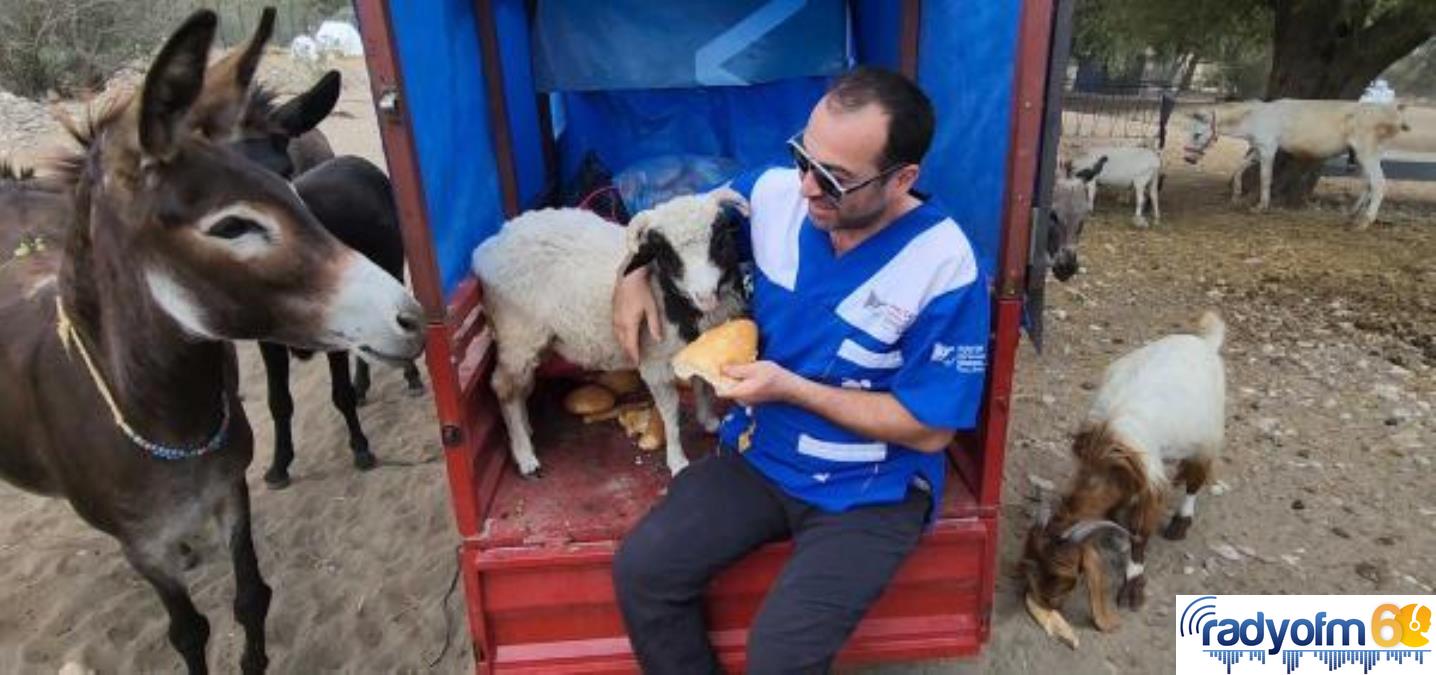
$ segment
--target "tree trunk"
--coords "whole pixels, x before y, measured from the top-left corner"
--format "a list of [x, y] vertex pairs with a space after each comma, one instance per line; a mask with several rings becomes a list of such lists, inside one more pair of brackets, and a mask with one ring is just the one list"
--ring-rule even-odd
[[[1274, 0], [1274, 30], [1272, 66], [1267, 83], [1266, 100], [1287, 98], [1356, 100], [1369, 83], [1390, 65], [1422, 44], [1433, 32], [1429, 18], [1416, 8], [1419, 3], [1415, 2], [1390, 10], [1373, 21], [1359, 10], [1363, 6], [1337, 0]], [[1296, 160], [1280, 152], [1274, 168], [1272, 199], [1274, 204], [1297, 206], [1305, 202], [1316, 184], [1321, 163]], [[1255, 166], [1243, 178], [1244, 184], [1256, 188], [1259, 179]]]
[[1198, 54], [1194, 53], [1189, 53], [1184, 56], [1184, 60], [1180, 69], [1176, 85], [1177, 91], [1187, 91], [1191, 89], [1194, 79], [1197, 67], [1200, 61]]

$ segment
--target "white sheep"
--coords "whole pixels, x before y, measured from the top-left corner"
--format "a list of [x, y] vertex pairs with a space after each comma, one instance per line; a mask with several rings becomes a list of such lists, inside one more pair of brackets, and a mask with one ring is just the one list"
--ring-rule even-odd
[[1074, 160], [1074, 167], [1080, 170], [1096, 164], [1100, 158], [1105, 157], [1106, 161], [1096, 179], [1087, 184], [1089, 208], [1094, 208], [1098, 184], [1122, 188], [1129, 188], [1134, 191], [1136, 204], [1133, 222], [1139, 227], [1146, 227], [1148, 223], [1144, 214], [1146, 200], [1150, 198], [1154, 222], [1159, 224], [1161, 219], [1159, 200], [1162, 161], [1158, 150], [1143, 146], [1124, 146], [1088, 147], [1082, 156]]
[[[1107, 631], [1117, 625], [1104, 596], [1100, 557], [1089, 544], [1090, 536], [1107, 531], [1126, 533], [1131, 543], [1125, 583], [1118, 597], [1119, 604], [1135, 608], [1144, 603], [1144, 548], [1161, 515], [1165, 487], [1171, 479], [1185, 487], [1185, 498], [1163, 534], [1171, 540], [1184, 539], [1195, 512], [1196, 494], [1208, 481], [1211, 465], [1223, 447], [1225, 414], [1225, 373], [1220, 351], [1226, 328], [1219, 316], [1208, 311], [1200, 320], [1198, 335], [1172, 335], [1146, 345], [1120, 358], [1106, 370], [1102, 385], [1073, 446], [1078, 465], [1072, 485], [1055, 515], [1040, 515], [1029, 535], [1025, 554], [1030, 592], [1039, 605], [1058, 610], [1081, 576], [1086, 576], [1097, 626]], [[1175, 475], [1169, 478], [1165, 463], [1177, 463]]]
[[[645, 334], [639, 371], [653, 398], [667, 437], [666, 465], [675, 475], [687, 465], [679, 434], [679, 400], [670, 358], [702, 331], [737, 315], [742, 309], [738, 268], [738, 221], [735, 210], [746, 215], [747, 203], [735, 192], [722, 188], [706, 195], [678, 197], [636, 215], [625, 229], [586, 210], [570, 208], [547, 209], [520, 214], [474, 251], [472, 263], [483, 290], [484, 310], [496, 334], [497, 361], [491, 382], [509, 432], [512, 456], [522, 476], [533, 476], [540, 466], [534, 452], [526, 407], [539, 359], [550, 348], [575, 366], [596, 370], [616, 370], [631, 367], [612, 330], [611, 298], [621, 269], [649, 265], [654, 294], [666, 323], [663, 341], [655, 343]], [[718, 424], [705, 388], [695, 387], [698, 420], [712, 433]]]

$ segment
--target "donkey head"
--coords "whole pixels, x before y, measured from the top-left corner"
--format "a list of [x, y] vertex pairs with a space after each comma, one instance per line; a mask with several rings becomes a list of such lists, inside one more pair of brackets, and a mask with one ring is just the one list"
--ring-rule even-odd
[[225, 146], [254, 72], [241, 57], [207, 81], [206, 58], [216, 27], [215, 14], [202, 10], [191, 16], [159, 51], [137, 96], [99, 119], [88, 132], [76, 132], [87, 150], [72, 162], [77, 198], [72, 260], [67, 273], [80, 306], [127, 306], [143, 320], [172, 322], [187, 338], [199, 340], [269, 340], [309, 349], [359, 349], [382, 359], [409, 360], [421, 351], [420, 308], [406, 289], [370, 261], [341, 244], [316, 221], [287, 183]]
[[1208, 112], [1197, 111], [1190, 114], [1188, 118], [1189, 126], [1189, 137], [1184, 147], [1184, 160], [1189, 164], [1197, 164], [1216, 139], [1216, 111]]
[[1107, 161], [1107, 156], [1101, 156], [1089, 166], [1074, 172], [1071, 160], [1064, 161], [1062, 166], [1063, 174], [1055, 180], [1052, 197], [1051, 222], [1048, 229], [1046, 247], [1054, 275], [1059, 281], [1066, 282], [1078, 271], [1079, 263], [1076, 249], [1091, 207], [1088, 195], [1088, 184], [1101, 172]]
[[315, 128], [334, 108], [340, 95], [341, 81], [339, 72], [330, 70], [307, 91], [296, 96], [278, 108], [272, 107], [272, 93], [259, 89], [251, 97], [234, 136], [233, 147], [250, 160], [287, 179], [293, 179], [301, 168], [296, 166], [293, 150], [294, 142]]

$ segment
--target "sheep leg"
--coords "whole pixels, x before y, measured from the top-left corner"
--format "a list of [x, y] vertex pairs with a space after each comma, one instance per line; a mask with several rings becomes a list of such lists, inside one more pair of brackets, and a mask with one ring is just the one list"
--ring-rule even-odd
[[1160, 493], [1155, 491], [1146, 491], [1139, 495], [1136, 504], [1132, 506], [1127, 519], [1132, 538], [1130, 544], [1130, 557], [1126, 568], [1124, 584], [1118, 595], [1118, 605], [1137, 610], [1145, 603], [1145, 552], [1148, 541], [1155, 528], [1161, 509]]
[[1172, 541], [1184, 540], [1192, 523], [1196, 501], [1196, 495], [1208, 481], [1210, 472], [1211, 459], [1188, 459], [1182, 461], [1178, 466], [1177, 482], [1185, 486], [1186, 492], [1177, 514], [1172, 518], [1164, 532], [1164, 537]]
[[710, 434], [716, 433], [720, 425], [720, 421], [714, 410], [714, 393], [710, 385], [698, 378], [694, 378], [695, 384], [694, 388], [695, 416], [704, 430]]
[[1144, 228], [1148, 226], [1148, 222], [1145, 217], [1144, 212], [1146, 201], [1146, 193], [1147, 187], [1146, 180], [1142, 178], [1137, 178], [1133, 183], [1135, 198], [1135, 214], [1133, 220], [1134, 225], [1140, 228]]
[[649, 360], [640, 365], [640, 374], [652, 396], [657, 410], [663, 422], [666, 439], [666, 461], [671, 474], [675, 476], [689, 464], [682, 447], [679, 420], [679, 397], [675, 383], [675, 377], [667, 360]]
[[1161, 184], [1161, 174], [1158, 172], [1150, 177], [1148, 182], [1149, 198], [1152, 206], [1153, 220], [1154, 224], [1160, 225], [1161, 221], [1161, 214], [1159, 202], [1159, 195]]
[[532, 440], [532, 433], [527, 410], [527, 400], [533, 388], [534, 362], [533, 357], [517, 355], [504, 349], [503, 343], [499, 343], [499, 357], [490, 383], [498, 399], [510, 441], [511, 455], [521, 475], [526, 478], [537, 478], [540, 464], [535, 455]]

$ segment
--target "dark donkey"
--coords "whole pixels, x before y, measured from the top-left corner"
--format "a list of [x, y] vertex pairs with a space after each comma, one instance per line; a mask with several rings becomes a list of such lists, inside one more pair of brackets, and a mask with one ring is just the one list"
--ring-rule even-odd
[[[287, 184], [213, 139], [228, 139], [227, 119], [238, 119], [238, 110], [215, 101], [243, 101], [258, 50], [204, 68], [217, 23], [212, 11], [192, 15], [159, 51], [137, 96], [93, 119], [86, 130], [71, 128], [84, 149], [64, 164], [69, 218], [63, 244], [9, 262], [0, 271], [0, 389], [0, 475], [23, 489], [66, 498], [83, 520], [116, 538], [129, 562], [155, 588], [170, 618], [169, 639], [192, 673], [205, 673], [209, 623], [197, 610], [182, 579], [181, 542], [215, 517], [228, 540], [237, 585], [233, 611], [245, 634], [242, 671], [260, 673], [267, 667], [264, 628], [271, 592], [260, 575], [252, 539], [246, 472], [254, 440], [238, 395], [233, 340], [273, 340], [308, 349], [369, 349], [396, 359], [411, 359], [421, 351], [420, 308], [404, 287], [321, 228]], [[0, 229], [27, 227], [7, 220]]]
[[[362, 254], [402, 283], [404, 271], [404, 252], [396, 205], [388, 178], [381, 170], [363, 158], [346, 156], [334, 158], [323, 135], [315, 127], [332, 111], [340, 92], [340, 73], [331, 70], [307, 91], [276, 108], [271, 93], [259, 88], [250, 98], [234, 146], [248, 158], [280, 176], [293, 180], [295, 189], [317, 220], [343, 243]], [[310, 353], [269, 342], [259, 343], [267, 374], [268, 402], [274, 425], [274, 448], [272, 462], [264, 477], [267, 484], [276, 489], [289, 485], [289, 469], [294, 457], [292, 434], [293, 401], [289, 388], [289, 352], [308, 359]], [[368, 355], [361, 354], [351, 382], [348, 352], [334, 351], [326, 353], [331, 378], [331, 400], [346, 422], [354, 465], [361, 470], [372, 469], [377, 463], [358, 417], [357, 407], [364, 403], [371, 380]], [[423, 387], [417, 367], [411, 360], [401, 364], [411, 392], [422, 393]]]

